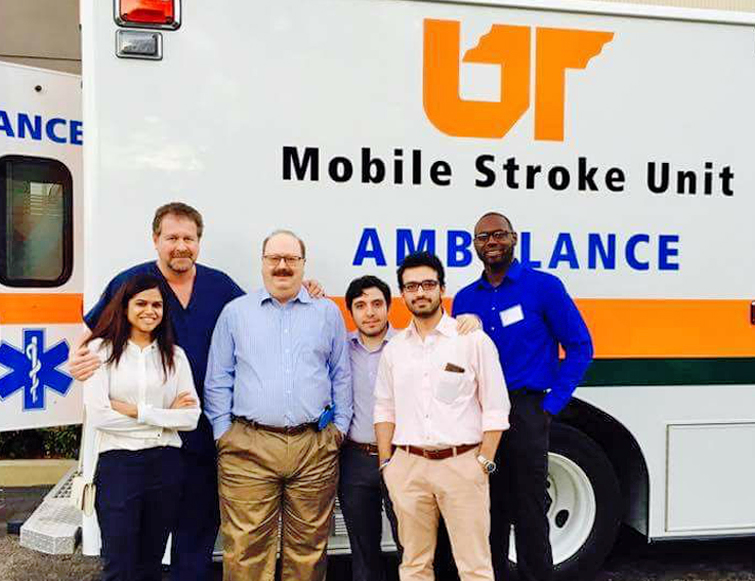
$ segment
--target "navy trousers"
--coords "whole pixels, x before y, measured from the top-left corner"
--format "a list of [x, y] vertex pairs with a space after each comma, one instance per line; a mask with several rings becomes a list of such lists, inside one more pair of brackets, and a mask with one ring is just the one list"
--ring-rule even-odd
[[511, 428], [503, 434], [495, 460], [500, 468], [490, 477], [491, 517], [491, 550], [496, 581], [504, 581], [510, 578], [508, 556], [511, 526], [514, 525], [517, 557], [517, 568], [520, 581], [551, 581], [553, 573], [553, 563], [547, 515], [550, 502], [547, 487], [550, 419], [542, 410], [543, 394], [520, 391], [510, 392], [511, 403], [510, 422]]
[[387, 490], [380, 474], [378, 458], [351, 446], [346, 445], [341, 449], [338, 498], [347, 528], [352, 554], [352, 577], [354, 581], [384, 581], [386, 577], [386, 568], [381, 549], [382, 529], [382, 507], [384, 503], [386, 511], [401, 559], [401, 547], [398, 541], [397, 522]]
[[199, 454], [181, 448], [184, 465], [184, 474], [180, 484], [180, 500], [181, 508], [173, 534], [172, 542], [170, 575], [171, 581], [208, 581], [213, 580], [212, 557], [220, 523], [217, 475], [217, 460], [214, 454]]
[[172, 447], [160, 447], [139, 451], [113, 450], [100, 454], [95, 480], [97, 488], [95, 503], [102, 536], [103, 581], [160, 581], [162, 576], [161, 563], [169, 533], [175, 526], [181, 506], [180, 490], [183, 473], [183, 462], [180, 450]]

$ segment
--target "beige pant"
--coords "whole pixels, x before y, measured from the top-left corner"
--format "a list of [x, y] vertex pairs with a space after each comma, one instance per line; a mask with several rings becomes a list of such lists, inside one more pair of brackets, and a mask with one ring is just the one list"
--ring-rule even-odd
[[224, 581], [273, 580], [278, 544], [279, 518], [282, 522], [281, 551], [283, 581], [323, 581], [326, 574], [326, 552], [330, 521], [334, 505], [338, 472], [338, 446], [335, 426], [331, 424], [321, 432], [309, 430], [297, 435], [285, 435], [257, 429], [236, 421], [218, 442], [218, 476], [224, 552]]
[[400, 542], [405, 550], [399, 571], [401, 581], [425, 581], [434, 579], [433, 562], [436, 545], [439, 514], [443, 516], [448, 531], [454, 557], [462, 581], [494, 580], [489, 541], [490, 520], [489, 513], [489, 491], [488, 476], [484, 474], [476, 457], [477, 449], [443, 460], [430, 460], [398, 449], [383, 474], [397, 517]]

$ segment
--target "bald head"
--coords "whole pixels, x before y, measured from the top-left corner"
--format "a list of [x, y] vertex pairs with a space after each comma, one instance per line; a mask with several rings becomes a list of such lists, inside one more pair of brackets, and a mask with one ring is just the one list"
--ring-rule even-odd
[[483, 220], [490, 217], [497, 217], [503, 220], [508, 225], [509, 230], [513, 231], [513, 226], [509, 218], [501, 213], [492, 211], [483, 215], [479, 218], [475, 227], [475, 233], [477, 233], [478, 227]]
[[266, 253], [266, 248], [269, 241], [273, 238], [279, 236], [287, 236], [292, 238], [296, 240], [300, 247], [301, 258], [306, 258], [306, 250], [304, 242], [293, 232], [289, 230], [283, 229], [279, 229], [274, 231], [265, 238], [263, 242], [262, 249], [263, 257]]
[[493, 271], [505, 271], [514, 259], [514, 252], [517, 242], [517, 235], [513, 228], [509, 219], [503, 214], [496, 212], [488, 212], [480, 218], [475, 226], [474, 235], [474, 244], [477, 255], [484, 265], [489, 277]]

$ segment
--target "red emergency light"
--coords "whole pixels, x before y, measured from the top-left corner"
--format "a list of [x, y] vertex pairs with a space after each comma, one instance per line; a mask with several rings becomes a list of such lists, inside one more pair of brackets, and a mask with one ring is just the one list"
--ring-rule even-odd
[[176, 0], [119, 0], [118, 21], [124, 25], [142, 26], [149, 27], [174, 28], [178, 26]]

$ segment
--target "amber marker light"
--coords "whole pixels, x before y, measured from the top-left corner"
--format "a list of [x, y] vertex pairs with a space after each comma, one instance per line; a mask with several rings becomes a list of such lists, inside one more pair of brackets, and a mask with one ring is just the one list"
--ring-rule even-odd
[[117, 15], [117, 19], [119, 23], [125, 26], [138, 26], [168, 28], [172, 28], [177, 27], [177, 13], [176, 0], [117, 0], [118, 4]]

